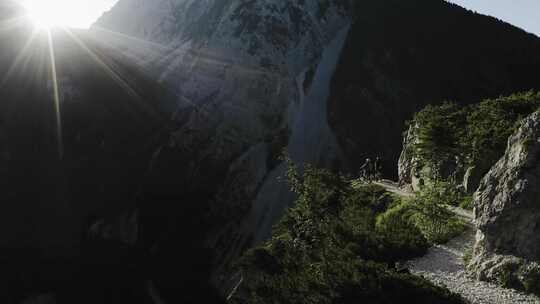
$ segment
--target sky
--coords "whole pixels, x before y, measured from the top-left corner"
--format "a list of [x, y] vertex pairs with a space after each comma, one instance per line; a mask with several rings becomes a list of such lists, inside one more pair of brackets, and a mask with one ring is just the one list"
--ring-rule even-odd
[[59, 25], [78, 28], [89, 28], [104, 12], [109, 10], [118, 0], [17, 0], [21, 3], [29, 10], [36, 22], [40, 23], [53, 23], [48, 25]]
[[461, 6], [485, 15], [491, 15], [537, 35], [540, 36], [540, 0], [447, 0], [450, 2], [455, 3]]
[[[118, 0], [18, 0], [37, 15], [37, 19], [44, 19], [48, 23], [57, 23], [60, 25], [82, 28], [87, 28], [100, 17], [103, 13], [111, 8]], [[447, 0], [459, 5], [480, 13], [493, 16], [540, 36], [540, 0]]]

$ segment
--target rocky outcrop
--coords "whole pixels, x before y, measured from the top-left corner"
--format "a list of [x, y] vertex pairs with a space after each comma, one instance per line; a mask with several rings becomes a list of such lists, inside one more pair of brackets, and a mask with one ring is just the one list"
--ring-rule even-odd
[[430, 168], [422, 165], [417, 153], [415, 145], [418, 143], [418, 137], [417, 135], [418, 125], [413, 123], [407, 130], [403, 138], [403, 148], [398, 161], [398, 176], [400, 185], [404, 186], [409, 185], [413, 191], [419, 191], [422, 186], [429, 182], [431, 178]]
[[516, 131], [520, 121], [525, 117], [535, 112], [540, 105], [540, 93], [529, 91], [495, 99], [489, 99], [464, 107], [451, 102], [436, 106], [430, 105], [416, 113], [408, 129], [404, 135], [402, 152], [398, 164], [398, 173], [400, 182], [403, 186], [409, 183], [416, 192], [424, 185], [428, 185], [435, 181], [449, 182], [465, 193], [472, 195], [477, 189], [482, 178], [504, 154], [507, 147], [508, 138]]
[[536, 112], [523, 121], [518, 131], [509, 138], [508, 144], [504, 157], [497, 162], [483, 179], [478, 190], [474, 195], [475, 219], [478, 230], [477, 237], [470, 269], [477, 278], [496, 282], [514, 287], [536, 292], [540, 291], [540, 270], [538, 262], [540, 258], [540, 112]]
[[400, 184], [408, 184], [413, 185], [413, 178], [417, 175], [413, 173], [415, 170], [414, 141], [415, 143], [414, 127], [409, 127], [404, 135], [403, 140], [403, 148], [398, 161], [398, 176]]
[[422, 186], [431, 184], [436, 179], [440, 179], [453, 182], [465, 193], [471, 194], [475, 192], [478, 187], [483, 176], [491, 167], [495, 161], [488, 157], [483, 158], [472, 164], [465, 164], [466, 155], [456, 155], [439, 163], [431, 163], [422, 161], [416, 146], [419, 142], [418, 135], [419, 124], [413, 124], [404, 135], [403, 142], [403, 148], [398, 161], [398, 178], [401, 185], [409, 185], [415, 191], [419, 191]]
[[423, 186], [431, 184], [436, 179], [440, 180], [451, 181], [455, 183], [461, 188], [468, 192], [472, 193], [475, 189], [475, 183], [470, 175], [474, 170], [474, 166], [464, 171], [464, 165], [461, 157], [456, 156], [437, 163], [428, 162], [424, 161], [420, 155], [417, 145], [419, 144], [418, 131], [421, 126], [417, 123], [413, 123], [408, 129], [403, 138], [403, 149], [398, 162], [398, 175], [400, 184], [404, 186], [409, 184], [413, 191], [420, 191]]

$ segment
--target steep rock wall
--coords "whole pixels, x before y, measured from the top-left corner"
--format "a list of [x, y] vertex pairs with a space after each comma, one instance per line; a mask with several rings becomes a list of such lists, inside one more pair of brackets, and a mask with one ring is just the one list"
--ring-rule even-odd
[[538, 263], [540, 259], [540, 195], [539, 187], [540, 159], [540, 113], [536, 112], [525, 120], [518, 131], [510, 137], [505, 155], [495, 165], [483, 179], [478, 190], [474, 195], [475, 215], [475, 222], [478, 230], [473, 259], [470, 268], [478, 278], [497, 282], [514, 287], [536, 292], [540, 292], [540, 268]]

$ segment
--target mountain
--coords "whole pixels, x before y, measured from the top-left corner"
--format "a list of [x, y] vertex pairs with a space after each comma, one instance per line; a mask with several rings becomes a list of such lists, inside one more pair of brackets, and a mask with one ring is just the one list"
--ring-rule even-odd
[[[104, 39], [111, 48], [125, 51], [147, 70], [179, 94], [184, 102], [180, 104], [181, 114], [176, 116], [184, 126], [171, 134], [170, 143], [158, 150], [152, 162], [151, 178], [142, 202], [153, 216], [151, 227], [166, 219], [178, 232], [168, 232], [165, 227], [156, 228], [155, 235], [148, 237], [155, 242], [164, 236], [174, 239], [207, 239], [201, 246], [212, 248], [212, 269], [225, 267], [248, 247], [269, 237], [272, 226], [281, 216], [293, 198], [288, 186], [277, 179], [285, 173], [286, 166], [278, 158], [286, 147], [292, 159], [301, 162], [334, 164], [341, 158], [337, 143], [326, 121], [330, 81], [351, 23], [347, 2], [233, 1], [208, 1], [203, 5], [198, 1], [167, 1], [156, 3], [123, 1], [96, 23], [92, 31], [97, 40]], [[200, 256], [199, 251], [182, 250], [182, 254], [192, 260]], [[150, 14], [140, 26], [127, 11], [137, 16]], [[179, 22], [177, 31], [170, 33], [171, 23]], [[178, 10], [167, 11], [165, 3]], [[214, 280], [220, 280], [221, 274], [214, 274]], [[192, 230], [203, 234], [194, 236]], [[175, 219], [172, 215], [180, 216], [181, 220]], [[194, 218], [194, 214], [205, 215]], [[172, 242], [171, 247], [180, 246]]]
[[[540, 66], [540, 38], [492, 18], [479, 15], [440, 0], [399, 1], [395, 0], [342, 1], [338, 0], [121, 0], [88, 31], [53, 33], [63, 132], [59, 146], [48, 36], [40, 34], [24, 53], [25, 38], [31, 36], [32, 28], [24, 24], [2, 33], [0, 74], [11, 76], [0, 92], [1, 105], [2, 179], [13, 205], [4, 206], [3, 248], [37, 247], [51, 255], [77, 256], [74, 267], [62, 266], [66, 273], [77, 269], [77, 278], [55, 293], [69, 295], [64, 302], [82, 302], [76, 294], [98, 294], [111, 301], [147, 302], [160, 297], [171, 302], [204, 302], [203, 296], [214, 299], [208, 281], [227, 294], [239, 282], [229, 267], [243, 251], [271, 236], [271, 229], [295, 197], [280, 179], [288, 168], [280, 157], [284, 148], [296, 164], [309, 163], [347, 172], [355, 172], [366, 157], [382, 156], [387, 176], [393, 176], [401, 148], [401, 134], [405, 121], [424, 105], [450, 99], [460, 104], [540, 87], [536, 74]], [[13, 76], [8, 71], [14, 62], [18, 64]], [[98, 292], [92, 280], [100, 281]]]
[[154, 183], [160, 187], [151, 191], [153, 199], [160, 197], [168, 201], [186, 197], [185, 189], [190, 189], [190, 204], [205, 205], [207, 222], [200, 228], [210, 230], [211, 247], [221, 254], [217, 259], [218, 265], [235, 256], [245, 248], [268, 237], [272, 226], [281, 216], [292, 197], [286, 186], [276, 180], [286, 169], [277, 156], [284, 147], [296, 163], [309, 162], [354, 173], [366, 157], [382, 156], [387, 176], [393, 176], [401, 148], [401, 134], [404, 122], [426, 104], [452, 100], [462, 105], [481, 99], [540, 87], [536, 72], [540, 66], [540, 39], [494, 18], [480, 15], [443, 1], [364, 1], [355, 3], [344, 1], [192, 1], [184, 0], [164, 1], [122, 0], [94, 25], [92, 32], [114, 49], [122, 50], [185, 99], [183, 127], [171, 134], [171, 144], [161, 150], [153, 161], [164, 164], [153, 171]]
[[[21, 214], [15, 216], [3, 211], [2, 245], [33, 240], [58, 242], [59, 247], [72, 245], [68, 239], [80, 239], [80, 231], [76, 229], [64, 229], [50, 233], [50, 237], [44, 236], [57, 220], [81, 222], [78, 217], [105, 210], [122, 210], [127, 197], [133, 196], [140, 181], [134, 178], [147, 168], [146, 162], [153, 152], [151, 144], [162, 129], [166, 129], [169, 123], [164, 110], [157, 102], [170, 100], [165, 89], [112, 56], [108, 57], [77, 33], [54, 32], [51, 36], [51, 43], [55, 60], [53, 71], [47, 34], [43, 32], [33, 32], [31, 27], [21, 25], [1, 35], [3, 40], [1, 64], [2, 86], [0, 97], [2, 101], [0, 118], [2, 129], [2, 183], [6, 185], [8, 200], [14, 204], [3, 208], [20, 208]], [[28, 231], [12, 234], [18, 225], [12, 222], [28, 217], [29, 222], [24, 223]], [[52, 222], [48, 224], [33, 222], [35, 208], [43, 208], [42, 212], [35, 212], [35, 216]], [[58, 116], [56, 112], [55, 89], [57, 84], [59, 101]], [[55, 244], [43, 244], [43, 249], [49, 248], [54, 251]]]
[[362, 1], [357, 4], [357, 17], [332, 84], [333, 93], [329, 101], [329, 121], [354, 171], [366, 157], [380, 156], [385, 162], [387, 175], [395, 177], [395, 169], [401, 149], [401, 132], [405, 121], [412, 118], [412, 114], [428, 104], [453, 101], [459, 104], [467, 104], [487, 98], [493, 98], [538, 88], [540, 82], [535, 73], [540, 64], [538, 53], [540, 46], [538, 37], [494, 18], [476, 14], [444, 1], [406, 1]]
[[[0, 208], [0, 262], [2, 266], [0, 297], [2, 303], [21, 303], [27, 295], [43, 292], [58, 293], [58, 302], [105, 303], [104, 295], [118, 289], [139, 291], [131, 293], [137, 298], [145, 298], [146, 282], [131, 278], [128, 265], [138, 251], [128, 251], [124, 246], [94, 242], [87, 229], [98, 218], [106, 218], [117, 215], [136, 206], [135, 199], [147, 169], [149, 160], [162, 139], [160, 135], [174, 129], [168, 115], [167, 105], [175, 103], [176, 95], [157, 83], [119, 54], [107, 53], [82, 32], [54, 30], [49, 37], [46, 31], [36, 30], [19, 7], [2, 0], [0, 10], [2, 26], [0, 52], [0, 181], [3, 202]], [[129, 293], [124, 293], [122, 300], [129, 299]], [[82, 293], [88, 296], [84, 299], [80, 299]]]

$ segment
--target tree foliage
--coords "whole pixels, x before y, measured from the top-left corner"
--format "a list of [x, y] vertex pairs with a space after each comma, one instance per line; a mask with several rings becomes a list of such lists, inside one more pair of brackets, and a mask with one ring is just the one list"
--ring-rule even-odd
[[488, 168], [501, 157], [505, 150], [508, 137], [517, 130], [520, 121], [535, 111], [540, 107], [540, 92], [529, 91], [524, 93], [516, 94], [506, 97], [485, 100], [479, 103], [463, 107], [450, 102], [446, 102], [440, 105], [429, 105], [415, 115], [411, 125], [416, 127], [417, 140], [413, 147], [415, 153], [421, 165], [429, 165], [433, 170], [434, 179], [446, 179], [437, 169], [442, 167], [445, 162], [462, 162], [462, 165], [473, 166], [479, 163], [488, 163], [484, 167]]
[[434, 303], [461, 303], [459, 298], [448, 291], [434, 286], [423, 279], [407, 274], [397, 273], [393, 266], [396, 261], [408, 259], [425, 253], [429, 244], [418, 228], [398, 210], [402, 203], [380, 187], [372, 185], [353, 186], [350, 180], [329, 171], [306, 166], [301, 174], [290, 162], [287, 177], [291, 188], [297, 195], [296, 201], [276, 227], [270, 240], [261, 246], [250, 250], [241, 258], [237, 265], [244, 277], [242, 288], [233, 299], [233, 303], [396, 303], [401, 302]]

